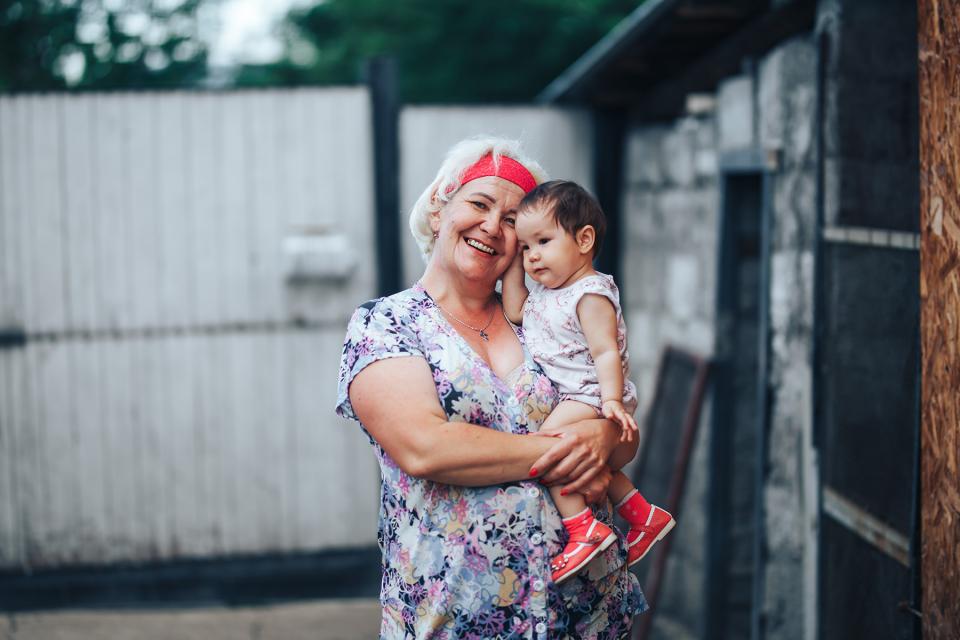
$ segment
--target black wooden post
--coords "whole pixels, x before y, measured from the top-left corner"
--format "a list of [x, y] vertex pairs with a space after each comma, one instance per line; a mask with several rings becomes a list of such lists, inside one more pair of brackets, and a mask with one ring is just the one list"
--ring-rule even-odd
[[385, 297], [402, 289], [402, 273], [399, 214], [399, 145], [398, 124], [399, 108], [397, 63], [393, 57], [379, 56], [366, 61], [364, 69], [364, 78], [370, 92], [372, 109], [373, 147], [375, 194], [375, 243], [377, 255], [377, 294]]
[[621, 247], [621, 202], [622, 198], [624, 139], [626, 131], [626, 115], [623, 110], [595, 108], [592, 112], [593, 122], [593, 182], [596, 197], [604, 212], [607, 220], [607, 228], [606, 237], [595, 265], [599, 271], [612, 275], [623, 293], [625, 288], [620, 267]]

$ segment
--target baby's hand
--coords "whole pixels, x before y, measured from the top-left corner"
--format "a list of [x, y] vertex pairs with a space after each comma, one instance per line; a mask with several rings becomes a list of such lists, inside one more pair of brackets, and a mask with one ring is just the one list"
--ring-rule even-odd
[[627, 412], [621, 400], [607, 400], [602, 403], [602, 412], [604, 417], [618, 423], [621, 427], [620, 442], [629, 442], [633, 440], [634, 434], [638, 434], [639, 430], [638, 426], [631, 414]]

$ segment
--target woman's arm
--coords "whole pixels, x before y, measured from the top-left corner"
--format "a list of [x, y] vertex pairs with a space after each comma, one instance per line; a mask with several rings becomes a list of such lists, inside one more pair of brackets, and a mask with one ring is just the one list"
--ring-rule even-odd
[[600, 472], [586, 435], [566, 440], [510, 434], [466, 423], [448, 421], [438, 401], [436, 387], [428, 364], [421, 357], [403, 357], [381, 360], [371, 364], [356, 375], [349, 388], [350, 400], [356, 414], [367, 430], [404, 472], [415, 477], [464, 486], [482, 486], [530, 478], [533, 462], [550, 452], [552, 462], [541, 462], [538, 472], [548, 471], [558, 462], [566, 469], [585, 469], [583, 485]]
[[522, 254], [518, 254], [502, 278], [502, 298], [505, 316], [515, 325], [522, 325], [523, 315], [523, 307], [529, 293], [525, 283]]

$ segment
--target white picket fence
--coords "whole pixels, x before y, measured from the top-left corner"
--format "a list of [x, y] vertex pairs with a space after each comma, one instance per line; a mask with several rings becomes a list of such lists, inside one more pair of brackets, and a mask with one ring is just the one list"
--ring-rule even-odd
[[[0, 97], [0, 331], [24, 331], [27, 343], [0, 349], [0, 571], [375, 545], [378, 475], [372, 451], [357, 427], [332, 415], [343, 331], [353, 307], [375, 295], [372, 152], [369, 97], [363, 88], [207, 93], [134, 93]], [[587, 179], [590, 129], [582, 113], [528, 108], [406, 109], [401, 120], [404, 206], [429, 181], [447, 146], [462, 136], [491, 131], [521, 136], [556, 174]], [[290, 280], [289, 238], [341, 247], [340, 262], [353, 263], [346, 273], [304, 282]]]

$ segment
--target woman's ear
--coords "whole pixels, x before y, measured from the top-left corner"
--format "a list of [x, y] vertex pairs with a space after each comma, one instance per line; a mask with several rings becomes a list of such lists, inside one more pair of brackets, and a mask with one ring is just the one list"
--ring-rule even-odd
[[595, 228], [591, 225], [585, 225], [576, 232], [575, 237], [581, 255], [593, 252], [596, 236]]
[[435, 191], [431, 197], [430, 202], [431, 207], [428, 215], [428, 219], [431, 230], [436, 234], [439, 230], [440, 220], [440, 211], [443, 207], [443, 204]]

